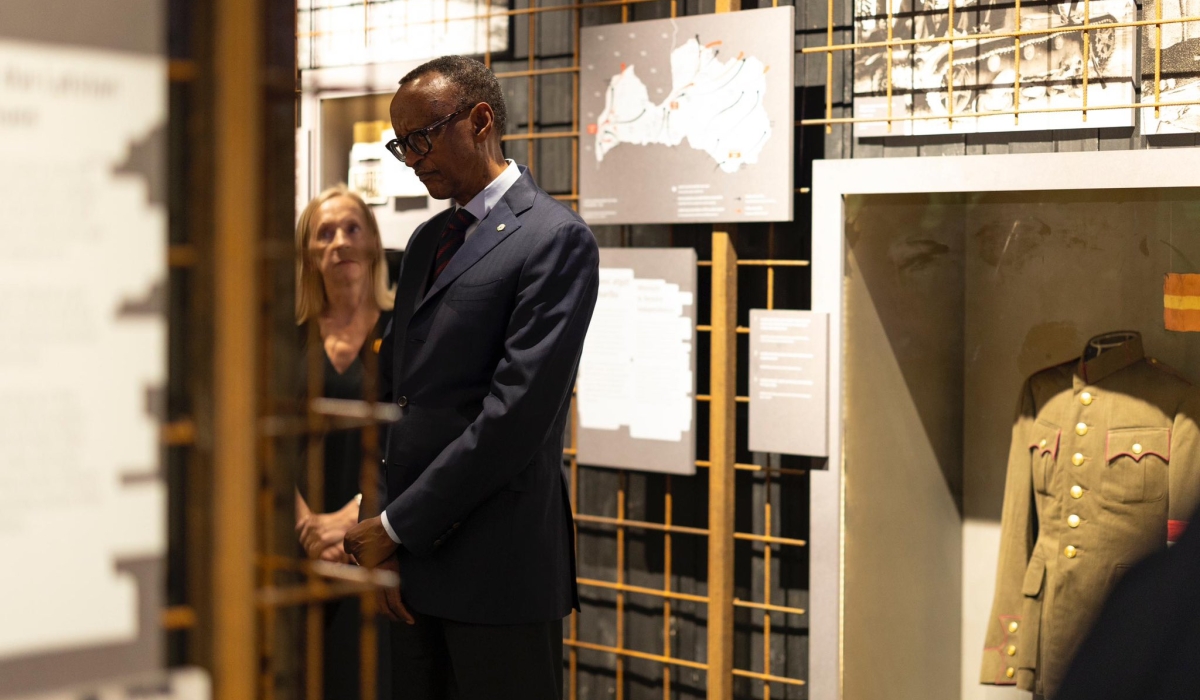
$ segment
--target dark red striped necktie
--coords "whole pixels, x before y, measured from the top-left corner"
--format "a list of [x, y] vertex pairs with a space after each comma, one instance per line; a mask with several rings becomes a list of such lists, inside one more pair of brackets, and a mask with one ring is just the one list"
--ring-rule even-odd
[[444, 229], [439, 240], [434, 262], [433, 274], [430, 284], [432, 285], [437, 279], [447, 266], [454, 255], [464, 245], [466, 232], [470, 225], [476, 221], [475, 217], [464, 207], [459, 207], [451, 216]]

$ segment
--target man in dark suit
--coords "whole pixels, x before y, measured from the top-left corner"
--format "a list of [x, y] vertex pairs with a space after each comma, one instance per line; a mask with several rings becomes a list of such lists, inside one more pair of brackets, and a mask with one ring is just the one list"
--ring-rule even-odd
[[384, 592], [384, 612], [411, 624], [398, 626], [393, 652], [396, 691], [407, 699], [482, 698], [560, 699], [562, 691], [562, 619], [577, 606], [572, 518], [562, 466], [563, 435], [578, 361], [598, 292], [598, 249], [591, 231], [574, 212], [539, 189], [527, 169], [505, 160], [500, 149], [506, 112], [499, 82], [482, 63], [454, 55], [430, 61], [404, 76], [390, 107], [397, 137], [388, 150], [412, 167], [435, 199], [452, 199], [455, 206], [421, 225], [413, 234], [402, 263], [391, 327], [379, 351], [383, 393], [402, 410], [402, 418], [388, 429], [385, 464], [389, 501], [380, 517], [366, 519], [346, 534], [345, 547], [361, 565], [398, 570], [402, 589]]

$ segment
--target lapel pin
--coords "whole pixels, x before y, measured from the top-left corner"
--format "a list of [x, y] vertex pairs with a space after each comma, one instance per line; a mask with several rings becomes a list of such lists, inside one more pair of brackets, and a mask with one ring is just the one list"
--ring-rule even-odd
[[506, 226], [504, 225], [506, 224], [499, 224], [496, 229], [498, 232], [504, 230]]

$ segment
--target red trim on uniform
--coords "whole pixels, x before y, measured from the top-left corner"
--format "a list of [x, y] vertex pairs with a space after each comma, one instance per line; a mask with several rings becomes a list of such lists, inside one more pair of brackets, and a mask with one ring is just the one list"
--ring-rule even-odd
[[1131, 451], [1126, 451], [1112, 452], [1111, 440], [1112, 434], [1110, 430], [1106, 437], [1106, 462], [1110, 462], [1118, 457], [1125, 456], [1132, 458], [1136, 462], [1140, 462], [1141, 459], [1149, 455], [1154, 455], [1166, 462], [1170, 462], [1171, 443], [1172, 431], [1167, 428], [1167, 450], [1166, 454], [1150, 449], [1144, 449], [1141, 454], [1135, 454]]
[[1168, 520], [1168, 530], [1167, 541], [1172, 544], [1178, 541], [1187, 529], [1189, 521], [1183, 520]]
[[1054, 438], [1052, 446], [1048, 439], [1045, 447], [1040, 445], [1040, 440], [1035, 439], [1030, 444], [1030, 449], [1037, 449], [1039, 455], [1050, 454], [1053, 459], [1057, 459], [1057, 455], [1061, 441], [1061, 428], [1054, 433]]

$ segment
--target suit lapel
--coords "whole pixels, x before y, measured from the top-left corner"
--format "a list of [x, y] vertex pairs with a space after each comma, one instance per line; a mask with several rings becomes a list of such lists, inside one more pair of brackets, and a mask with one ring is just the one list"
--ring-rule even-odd
[[448, 209], [429, 220], [426, 226], [428, 231], [422, 230], [420, 235], [413, 237], [405, 253], [405, 275], [399, 279], [395, 297], [397, 305], [397, 324], [392, 333], [397, 333], [407, 328], [408, 321], [417, 309], [425, 293], [438, 241], [453, 209]]
[[417, 307], [418, 312], [444, 289], [481, 259], [497, 245], [521, 226], [519, 215], [530, 208], [536, 193], [536, 186], [526, 168], [521, 167], [522, 174], [501, 200], [479, 224], [472, 234], [454, 256]]

